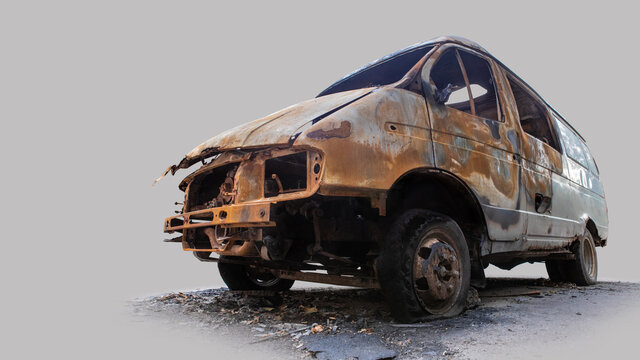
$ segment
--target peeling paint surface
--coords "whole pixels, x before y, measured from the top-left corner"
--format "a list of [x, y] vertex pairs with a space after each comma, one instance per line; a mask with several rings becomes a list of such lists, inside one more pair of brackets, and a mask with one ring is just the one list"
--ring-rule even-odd
[[350, 136], [351, 132], [351, 123], [347, 121], [342, 121], [338, 127], [333, 127], [327, 130], [323, 129], [315, 130], [307, 134], [307, 137], [314, 139], [320, 139], [341, 138], [345, 138]]

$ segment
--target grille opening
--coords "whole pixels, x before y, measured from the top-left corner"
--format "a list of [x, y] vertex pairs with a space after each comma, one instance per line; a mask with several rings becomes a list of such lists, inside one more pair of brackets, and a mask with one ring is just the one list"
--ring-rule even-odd
[[265, 170], [264, 197], [273, 197], [280, 194], [305, 190], [307, 185], [307, 151], [270, 159], [265, 162]]
[[238, 167], [238, 162], [217, 167], [208, 174], [197, 177], [190, 186], [188, 199], [189, 201], [188, 211], [194, 211], [214, 207], [218, 207], [233, 202], [233, 196], [221, 193], [221, 188], [228, 192], [233, 191], [233, 177]]

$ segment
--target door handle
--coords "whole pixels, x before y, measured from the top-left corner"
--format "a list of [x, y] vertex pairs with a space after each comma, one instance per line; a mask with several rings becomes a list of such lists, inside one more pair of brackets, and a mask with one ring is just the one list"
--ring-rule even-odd
[[537, 193], [535, 195], [535, 208], [536, 212], [540, 213], [544, 213], [550, 210], [551, 206], [551, 197], [544, 196], [543, 194]]

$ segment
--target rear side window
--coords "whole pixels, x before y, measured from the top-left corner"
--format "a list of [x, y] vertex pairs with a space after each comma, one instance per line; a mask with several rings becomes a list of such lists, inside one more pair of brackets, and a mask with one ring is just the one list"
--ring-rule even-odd
[[558, 127], [567, 156], [579, 163], [586, 168], [588, 168], [587, 158], [581, 140], [565, 125], [561, 121], [557, 121]]
[[516, 102], [520, 123], [523, 130], [528, 134], [547, 144], [558, 151], [561, 150], [552, 131], [550, 125], [548, 112], [546, 110], [546, 106], [538, 100], [526, 90], [510, 75], [508, 77], [511, 89]]
[[557, 120], [558, 127], [567, 156], [569, 157], [594, 173], [598, 175], [598, 170], [594, 160], [590, 153], [590, 152], [585, 143], [561, 121]]
[[585, 152], [586, 158], [587, 156], [587, 161], [589, 165], [589, 170], [593, 173], [597, 175], [599, 174], [599, 170], [596, 163], [587, 146], [584, 143]]

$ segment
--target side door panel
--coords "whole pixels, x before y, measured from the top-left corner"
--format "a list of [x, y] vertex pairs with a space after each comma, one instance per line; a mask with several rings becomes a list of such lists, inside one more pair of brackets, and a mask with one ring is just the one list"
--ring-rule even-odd
[[527, 216], [527, 232], [528, 248], [552, 248], [560, 245], [555, 241], [548, 240], [562, 240], [567, 237], [568, 232], [573, 225], [568, 219], [558, 216], [558, 212], [555, 208], [558, 202], [555, 191], [558, 187], [559, 177], [563, 170], [563, 159], [560, 150], [559, 138], [552, 124], [550, 115], [545, 104], [538, 99], [516, 80], [509, 75], [508, 79], [514, 104], [518, 113], [518, 123], [523, 134], [522, 149], [522, 162], [525, 205]]
[[[568, 237], [568, 231], [572, 226], [571, 222], [561, 216], [559, 208], [563, 206], [562, 199], [556, 196], [559, 183], [563, 181], [559, 175], [563, 168], [562, 157], [559, 152], [540, 140], [526, 134], [523, 147], [523, 173], [524, 188], [526, 193], [526, 206], [528, 214], [527, 237], [532, 240], [541, 237]], [[549, 201], [549, 205], [545, 209], [545, 204], [541, 204], [542, 201]]]

